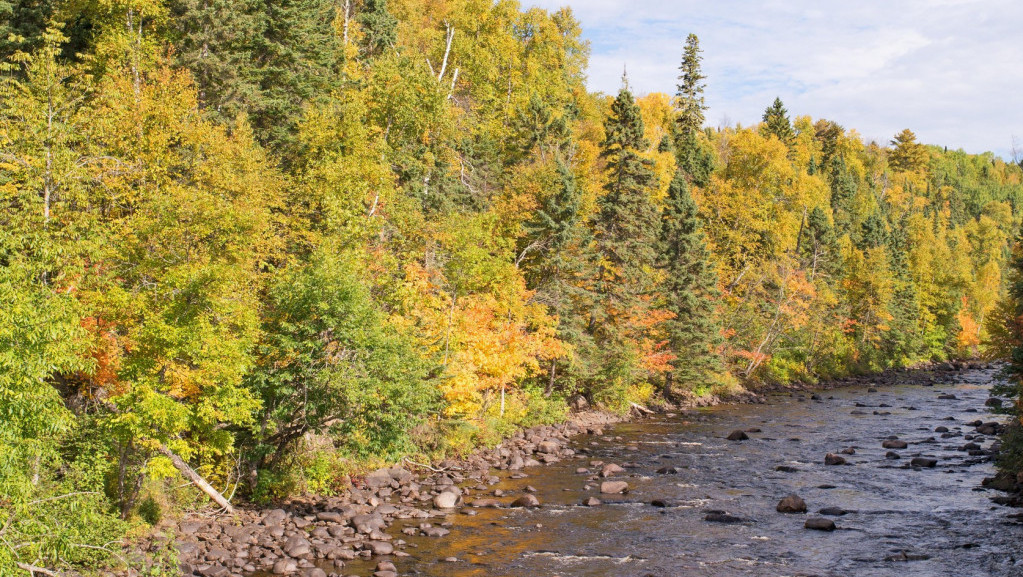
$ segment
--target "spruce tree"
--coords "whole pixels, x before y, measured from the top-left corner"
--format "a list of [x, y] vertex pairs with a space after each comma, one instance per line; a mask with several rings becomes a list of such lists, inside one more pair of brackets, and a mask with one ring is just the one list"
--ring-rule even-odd
[[716, 274], [706, 242], [696, 204], [690, 193], [688, 184], [682, 172], [676, 172], [668, 190], [667, 202], [661, 217], [660, 244], [661, 248], [660, 267], [665, 273], [662, 290], [665, 300], [665, 308], [676, 315], [668, 324], [668, 334], [672, 350], [677, 357], [666, 394], [672, 396], [698, 385], [705, 384], [723, 371], [721, 360], [717, 352], [722, 342], [719, 320], [714, 302], [719, 296], [716, 285]]
[[586, 312], [593, 300], [593, 295], [586, 287], [586, 280], [593, 277], [590, 233], [580, 218], [581, 193], [572, 170], [559, 159], [557, 166], [559, 185], [554, 193], [542, 199], [540, 207], [523, 226], [524, 235], [519, 248], [521, 266], [528, 287], [536, 292], [534, 299], [543, 304], [558, 318], [558, 337], [571, 346], [573, 353], [569, 359], [554, 359], [543, 380], [548, 394], [554, 390], [556, 382], [562, 382], [562, 387], [571, 389], [571, 383], [591, 376], [599, 353], [593, 345], [592, 336], [586, 330]]
[[762, 132], [765, 136], [774, 135], [786, 146], [791, 145], [795, 138], [795, 134], [785, 108], [780, 98], [776, 98], [772, 105], [765, 110], [763, 117], [763, 123]]
[[593, 226], [596, 242], [598, 268], [595, 288], [598, 299], [589, 320], [589, 329], [603, 353], [602, 374], [594, 395], [599, 399], [620, 402], [625, 387], [636, 378], [639, 356], [637, 345], [642, 335], [636, 334], [635, 321], [645, 316], [654, 287], [653, 269], [656, 263], [659, 220], [658, 211], [651, 201], [651, 192], [658, 184], [650, 162], [638, 154], [648, 146], [639, 109], [629, 91], [623, 88], [611, 107], [611, 114], [605, 124], [605, 137], [599, 154], [606, 162], [607, 179]]
[[610, 266], [604, 275], [607, 285], [603, 293], [611, 295], [640, 294], [650, 291], [649, 268], [656, 259], [655, 239], [657, 238], [658, 214], [650, 198], [650, 192], [656, 185], [656, 176], [652, 170], [650, 161], [642, 158], [639, 153], [647, 148], [648, 143], [644, 137], [644, 126], [640, 111], [629, 91], [623, 88], [612, 105], [611, 114], [605, 125], [606, 136], [599, 155], [606, 161], [607, 182], [604, 186], [605, 195], [600, 198], [595, 227], [600, 254]]
[[703, 81], [706, 77], [702, 74], [701, 67], [702, 56], [698, 38], [695, 34], [689, 34], [686, 38], [680, 70], [679, 82], [676, 95], [679, 112], [676, 120], [680, 137], [686, 139], [702, 129], [705, 119], [704, 112], [707, 108], [703, 94], [705, 86]]
[[365, 50], [370, 55], [378, 55], [396, 42], [397, 19], [387, 10], [387, 0], [366, 0], [365, 4], [356, 19], [363, 29]]
[[698, 39], [695, 34], [689, 34], [685, 43], [676, 95], [677, 114], [674, 129], [676, 164], [685, 174], [689, 180], [698, 186], [706, 186], [713, 168], [713, 158], [709, 150], [704, 147], [699, 137], [705, 120], [704, 112], [707, 108], [703, 94], [705, 77], [701, 70], [701, 52]]

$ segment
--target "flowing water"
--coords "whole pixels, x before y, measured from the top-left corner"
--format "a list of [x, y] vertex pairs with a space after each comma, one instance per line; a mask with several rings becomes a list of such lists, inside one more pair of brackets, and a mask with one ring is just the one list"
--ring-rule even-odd
[[[993, 371], [974, 370], [961, 374], [954, 385], [884, 387], [875, 393], [861, 386], [822, 392], [820, 401], [805, 395], [778, 395], [759, 405], [727, 405], [615, 426], [604, 437], [580, 436], [574, 445], [587, 453], [549, 466], [527, 469], [528, 478], [504, 480], [495, 487], [516, 495], [530, 484], [543, 505], [540, 509], [478, 509], [475, 516], [454, 512], [446, 519], [452, 532], [444, 538], [404, 537], [398, 523], [391, 532], [409, 542], [408, 557], [394, 559], [400, 574], [446, 577], [473, 576], [782, 576], [786, 575], [855, 576], [1023, 575], [1023, 530], [1011, 509], [992, 504], [996, 492], [980, 488], [981, 479], [994, 473], [991, 462], [959, 450], [975, 432], [968, 422], [997, 420], [985, 410]], [[582, 466], [597, 471], [590, 461], [624, 464], [631, 491], [591, 508], [579, 504], [588, 496], [599, 496], [596, 489], [585, 489], [588, 476], [575, 471]], [[834, 518], [839, 529], [831, 533], [804, 529], [805, 514], [778, 514], [775, 504], [790, 492], [802, 496], [812, 514], [825, 507], [839, 507], [851, 512]], [[910, 443], [898, 460], [887, 460], [881, 442], [892, 434]], [[748, 520], [740, 525], [706, 522], [707, 511], [722, 511]], [[824, 454], [854, 447], [846, 466], [825, 466]], [[908, 468], [909, 460], [916, 455], [938, 458], [936, 468]], [[761, 429], [744, 442], [724, 439], [732, 429]], [[347, 566], [345, 573], [369, 574], [373, 566]], [[678, 474], [656, 474], [661, 467], [676, 467]], [[987, 448], [995, 439], [987, 437], [972, 440]], [[941, 425], [950, 429], [945, 438], [934, 430]], [[777, 472], [777, 466], [793, 467], [795, 472]], [[651, 506], [653, 500], [665, 500], [667, 507]], [[956, 399], [938, 399], [939, 394], [953, 394]]]

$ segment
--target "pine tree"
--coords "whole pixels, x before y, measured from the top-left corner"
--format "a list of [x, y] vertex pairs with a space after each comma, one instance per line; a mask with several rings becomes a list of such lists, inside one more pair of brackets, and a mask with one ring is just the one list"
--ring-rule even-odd
[[776, 98], [772, 105], [765, 110], [763, 117], [762, 133], [766, 135], [774, 135], [783, 143], [787, 146], [793, 142], [795, 135], [789, 118], [787, 112], [780, 98]]
[[677, 172], [668, 189], [667, 204], [661, 216], [660, 244], [661, 248], [660, 267], [665, 273], [662, 290], [666, 300], [665, 308], [675, 314], [675, 318], [668, 322], [668, 333], [672, 350], [677, 357], [673, 363], [674, 369], [666, 393], [673, 396], [696, 385], [703, 385], [724, 371], [718, 351], [723, 341], [714, 302], [717, 298], [716, 275], [703, 232], [697, 206], [690, 193], [687, 181], [681, 172]]
[[921, 170], [926, 166], [929, 156], [926, 148], [916, 141], [916, 136], [910, 129], [904, 129], [889, 142], [895, 148], [890, 152], [889, 163], [892, 169], [897, 172], [912, 172]]
[[825, 212], [821, 207], [816, 207], [807, 214], [806, 226], [799, 239], [800, 255], [805, 269], [809, 270], [811, 280], [822, 274], [831, 277], [837, 276], [840, 268], [840, 247], [833, 227], [829, 223]]

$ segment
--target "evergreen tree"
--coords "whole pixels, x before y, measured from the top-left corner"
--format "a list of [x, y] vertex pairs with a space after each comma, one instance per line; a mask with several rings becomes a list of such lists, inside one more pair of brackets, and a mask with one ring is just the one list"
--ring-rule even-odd
[[837, 234], [841, 235], [850, 232], [852, 224], [852, 217], [854, 209], [853, 203], [857, 188], [856, 180], [848, 170], [842, 156], [831, 158], [830, 187], [831, 191], [830, 200], [834, 222]]
[[698, 38], [695, 34], [689, 34], [686, 39], [680, 69], [681, 73], [676, 95], [678, 110], [677, 124], [680, 138], [685, 139], [702, 130], [705, 119], [704, 112], [707, 108], [703, 94], [705, 86], [703, 81], [706, 77], [702, 74], [701, 67], [702, 56]]
[[389, 47], [393, 46], [396, 40], [397, 19], [387, 10], [387, 0], [367, 0], [357, 18], [358, 23], [362, 26], [364, 34], [365, 51], [370, 55], [378, 55]]
[[335, 29], [335, 4], [329, 0], [286, 0], [280, 3], [261, 0], [174, 0], [169, 7], [176, 21], [181, 23], [172, 39], [177, 47], [178, 61], [192, 72], [198, 84], [201, 104], [206, 112], [222, 122], [232, 122], [241, 111], [247, 113], [254, 131], [261, 142], [286, 160], [295, 152], [295, 135], [305, 105], [325, 98], [335, 86], [342, 56], [341, 41]]
[[705, 119], [704, 112], [707, 108], [703, 94], [705, 77], [701, 70], [701, 52], [698, 39], [695, 34], [689, 34], [685, 43], [676, 95], [676, 104], [678, 112], [674, 129], [676, 164], [696, 186], [706, 186], [713, 168], [713, 155], [702, 143], [700, 137]]
[[776, 97], [772, 105], [765, 110], [763, 117], [762, 133], [766, 135], [774, 135], [783, 143], [787, 146], [792, 144], [795, 136], [791, 123], [781, 99]]
[[840, 249], [834, 229], [828, 221], [825, 211], [820, 207], [815, 207], [807, 216], [804, 231], [799, 239], [800, 253], [804, 268], [808, 270], [812, 279], [821, 274], [834, 277], [840, 272]]
[[547, 393], [553, 391], [556, 381], [561, 380], [567, 389], [573, 382], [591, 376], [598, 355], [585, 325], [586, 312], [591, 306], [593, 295], [585, 286], [585, 280], [592, 277], [591, 238], [588, 230], [580, 219], [581, 193], [571, 169], [559, 160], [556, 164], [560, 183], [555, 193], [544, 198], [539, 208], [523, 226], [525, 233], [520, 250], [521, 265], [528, 287], [536, 291], [535, 300], [545, 305], [558, 319], [558, 338], [572, 346], [573, 353], [568, 360], [554, 359], [544, 380]]
[[916, 136], [910, 129], [904, 129], [889, 142], [894, 147], [889, 156], [889, 163], [894, 172], [912, 172], [922, 170], [926, 165], [929, 157], [926, 147], [916, 142]]
[[656, 258], [655, 240], [657, 236], [658, 218], [657, 211], [650, 199], [650, 191], [656, 184], [656, 177], [649, 162], [638, 154], [649, 146], [644, 136], [644, 126], [640, 111], [629, 91], [623, 88], [612, 105], [611, 114], [605, 125], [606, 138], [602, 144], [600, 156], [606, 160], [607, 182], [604, 186], [605, 195], [600, 199], [595, 228], [600, 253], [607, 263], [604, 278], [607, 283], [603, 292], [610, 295], [641, 294], [649, 291], [650, 287], [648, 270]]
[[660, 243], [661, 247], [660, 266], [665, 274], [662, 290], [666, 303], [665, 308], [675, 314], [675, 318], [668, 322], [668, 333], [672, 350], [677, 357], [673, 364], [674, 369], [666, 391], [669, 396], [707, 382], [724, 370], [717, 351], [722, 343], [721, 331], [714, 302], [717, 298], [716, 275], [704, 235], [696, 204], [689, 191], [688, 183], [681, 172], [676, 172], [668, 191], [667, 204], [661, 216]]
[[595, 391], [597, 397], [616, 398], [635, 377], [639, 356], [634, 324], [649, 310], [649, 297], [654, 287], [653, 268], [656, 263], [659, 215], [650, 197], [657, 181], [650, 162], [638, 154], [649, 146], [644, 137], [643, 120], [630, 92], [623, 88], [611, 107], [611, 114], [605, 124], [605, 139], [602, 143], [600, 155], [606, 162], [607, 181], [604, 187], [604, 194], [598, 201], [598, 211], [593, 224], [597, 247], [598, 269], [596, 286], [599, 302], [589, 320], [589, 330], [603, 349], [605, 357], [601, 382]]

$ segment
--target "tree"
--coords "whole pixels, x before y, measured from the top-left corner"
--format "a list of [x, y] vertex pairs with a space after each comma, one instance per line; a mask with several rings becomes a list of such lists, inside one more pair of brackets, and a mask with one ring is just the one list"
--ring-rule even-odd
[[895, 172], [914, 172], [919, 171], [926, 167], [929, 157], [926, 147], [916, 142], [916, 136], [910, 129], [904, 129], [889, 142], [894, 148], [889, 155], [889, 164]]
[[357, 17], [357, 21], [361, 25], [364, 36], [365, 49], [368, 54], [377, 55], [386, 49], [393, 46], [396, 41], [397, 20], [387, 9], [387, 0], [366, 0], [365, 4]]
[[598, 199], [598, 211], [593, 224], [599, 262], [596, 290], [601, 300], [599, 311], [590, 318], [590, 331], [605, 350], [608, 387], [628, 385], [640, 363], [637, 328], [645, 323], [644, 317], [650, 312], [650, 295], [654, 287], [653, 268], [656, 262], [656, 240], [658, 235], [659, 215], [651, 200], [651, 192], [656, 186], [656, 179], [649, 162], [639, 154], [649, 146], [644, 137], [643, 120], [630, 92], [623, 88], [613, 103], [610, 116], [605, 123], [605, 138], [601, 145], [600, 155], [605, 161], [606, 182], [603, 187], [604, 195]]
[[675, 314], [666, 324], [671, 349], [676, 358], [672, 363], [673, 371], [667, 393], [671, 396], [714, 381], [723, 371], [719, 350], [723, 341], [715, 304], [718, 297], [717, 276], [703, 232], [697, 206], [690, 193], [687, 181], [678, 171], [669, 186], [667, 202], [661, 216], [659, 264], [664, 273], [661, 291], [665, 300], [665, 308]]
[[780, 141], [788, 146], [793, 142], [795, 135], [789, 118], [782, 102], [780, 98], [776, 98], [771, 106], [766, 109], [763, 116], [763, 123], [762, 130], [765, 135], [775, 135]]
[[675, 124], [674, 145], [677, 165], [692, 183], [698, 186], [706, 186], [713, 168], [713, 157], [701, 138], [706, 107], [703, 94], [705, 77], [701, 71], [701, 52], [698, 39], [695, 34], [689, 34], [685, 42], [676, 95], [676, 106], [678, 111]]
[[677, 122], [680, 139], [690, 139], [695, 133], [702, 130], [705, 119], [704, 112], [707, 108], [703, 94], [705, 86], [703, 81], [706, 77], [702, 74], [701, 67], [702, 56], [698, 38], [695, 34], [689, 34], [686, 39], [680, 68], [681, 72], [676, 94], [678, 113]]

